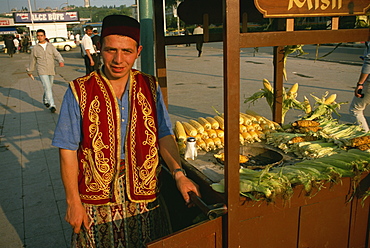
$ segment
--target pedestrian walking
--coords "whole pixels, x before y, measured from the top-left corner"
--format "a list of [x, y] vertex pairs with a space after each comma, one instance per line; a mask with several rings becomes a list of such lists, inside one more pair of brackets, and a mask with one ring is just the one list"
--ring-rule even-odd
[[84, 59], [86, 71], [86, 75], [87, 75], [96, 70], [97, 70], [99, 65], [98, 56], [93, 44], [91, 37], [93, 33], [93, 27], [89, 25], [85, 27], [85, 34], [82, 39], [81, 41], [81, 45], [84, 56]]
[[12, 36], [8, 36], [5, 40], [5, 46], [7, 50], [7, 52], [9, 56], [10, 57], [12, 58], [15, 51], [15, 46], [13, 41], [13, 37]]
[[14, 37], [13, 41], [15, 49], [14, 47], [15, 51], [15, 53], [19, 53], [19, 48], [20, 42], [18, 38], [16, 37]]
[[203, 40], [203, 29], [199, 23], [195, 29], [194, 28], [193, 35], [200, 35], [197, 38], [196, 44], [196, 48], [198, 52], [198, 56], [199, 58], [202, 54]]
[[99, 68], [101, 66], [100, 45], [100, 37], [99, 33], [97, 29], [94, 29], [93, 32], [92, 40], [94, 48], [95, 49], [98, 56], [98, 60], [97, 58], [98, 63], [97, 67]]
[[188, 192], [192, 191], [199, 195], [196, 185], [186, 176], [181, 164], [169, 117], [158, 82], [155, 77], [131, 68], [143, 49], [140, 43], [140, 24], [133, 18], [121, 15], [112, 15], [104, 18], [101, 31], [103, 64], [102, 69], [72, 81], [64, 97], [60, 115], [53, 140], [53, 145], [60, 148], [61, 172], [66, 194], [67, 208], [66, 219], [73, 229], [72, 247], [128, 247], [143, 248], [147, 243], [170, 233], [170, 226], [163, 200], [159, 190], [158, 178], [161, 168], [159, 161], [159, 153], [167, 164], [186, 203], [190, 203]]
[[54, 101], [52, 89], [55, 72], [55, 65], [54, 61], [56, 60], [59, 62], [59, 66], [62, 67], [64, 66], [64, 61], [61, 55], [51, 43], [47, 42], [46, 37], [45, 31], [41, 29], [36, 31], [38, 43], [33, 47], [30, 57], [30, 61], [28, 69], [27, 67], [27, 72], [30, 77], [33, 78], [32, 72], [36, 69], [40, 79], [43, 85], [44, 92], [43, 97], [43, 103], [53, 114], [56, 110], [56, 106]]
[[369, 75], [370, 73], [370, 42], [368, 41], [364, 43], [366, 46], [363, 58], [363, 64], [360, 76], [355, 89], [354, 96], [349, 109], [350, 113], [355, 117], [356, 121], [362, 128], [365, 132], [369, 131], [369, 127], [363, 112], [370, 103], [370, 85], [369, 87], [370, 79]]

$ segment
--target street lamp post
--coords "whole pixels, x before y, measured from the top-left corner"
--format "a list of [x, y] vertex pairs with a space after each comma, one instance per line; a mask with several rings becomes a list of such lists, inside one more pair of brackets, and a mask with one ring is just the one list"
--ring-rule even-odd
[[63, 3], [60, 5], [58, 10], [61, 10], [61, 6], [65, 4], [66, 4], [68, 8], [68, 2], [64, 2], [66, 3]]

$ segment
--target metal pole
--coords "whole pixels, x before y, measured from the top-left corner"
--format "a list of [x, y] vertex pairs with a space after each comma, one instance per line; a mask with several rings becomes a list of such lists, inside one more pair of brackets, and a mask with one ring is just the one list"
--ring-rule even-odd
[[141, 27], [141, 45], [143, 45], [143, 49], [141, 53], [141, 71], [142, 71], [148, 74], [154, 75], [154, 51], [153, 16], [153, 0], [139, 0], [139, 16]]

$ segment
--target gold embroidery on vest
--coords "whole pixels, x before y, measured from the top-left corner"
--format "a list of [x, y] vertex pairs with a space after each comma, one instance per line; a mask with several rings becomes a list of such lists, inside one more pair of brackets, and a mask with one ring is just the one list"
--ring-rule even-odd
[[138, 100], [138, 104], [142, 107], [142, 111], [144, 115], [144, 125], [146, 128], [145, 132], [147, 139], [143, 141], [143, 145], [147, 145], [150, 146], [149, 152], [146, 156], [146, 159], [143, 165], [139, 174], [141, 176], [142, 182], [141, 188], [145, 188], [151, 194], [155, 193], [157, 183], [155, 179], [156, 173], [156, 167], [159, 161], [158, 155], [158, 151], [156, 145], [156, 133], [155, 135], [156, 128], [154, 119], [152, 115], [152, 109], [145, 96], [140, 89], [137, 95]]
[[[115, 177], [117, 157], [115, 155], [115, 143], [117, 138], [114, 131], [115, 127], [112, 102], [111, 102], [108, 91], [112, 89], [107, 89], [106, 86], [99, 76], [95, 72], [90, 76], [94, 76], [98, 85], [104, 96], [104, 102], [106, 106], [106, 110], [108, 125], [109, 141], [109, 145], [103, 144], [101, 137], [102, 137], [102, 133], [99, 128], [100, 120], [99, 122], [100, 103], [96, 95], [95, 98], [91, 103], [90, 108], [88, 113], [89, 119], [92, 123], [89, 127], [90, 137], [93, 138], [92, 145], [95, 155], [94, 159], [91, 150], [87, 148], [83, 149], [83, 153], [86, 159], [81, 161], [83, 164], [85, 172], [85, 184], [87, 188], [87, 192], [97, 192], [102, 191], [102, 193], [98, 195], [80, 195], [81, 199], [92, 200], [98, 200], [110, 198], [112, 192], [111, 191], [112, 183]], [[86, 107], [86, 91], [84, 83], [89, 77], [84, 77], [85, 80], [78, 82], [83, 96], [80, 98], [85, 98], [83, 102]], [[110, 158], [105, 158], [102, 149], [110, 149]], [[94, 183], [90, 182], [94, 179]], [[83, 106], [80, 105], [82, 110]]]
[[114, 174], [114, 170], [108, 165], [110, 159], [104, 158], [104, 154], [101, 150], [109, 148], [109, 146], [104, 144], [101, 138], [102, 134], [99, 127], [100, 123], [99, 117], [100, 107], [100, 103], [96, 95], [95, 98], [91, 103], [89, 110], [89, 119], [92, 123], [89, 127], [89, 135], [92, 140], [92, 145], [95, 156], [93, 159], [91, 149], [86, 148], [82, 151], [87, 161], [82, 160], [84, 166], [85, 176], [85, 184], [87, 188], [87, 192], [95, 192], [102, 191], [104, 198], [108, 197], [110, 193], [109, 190], [109, 186]]

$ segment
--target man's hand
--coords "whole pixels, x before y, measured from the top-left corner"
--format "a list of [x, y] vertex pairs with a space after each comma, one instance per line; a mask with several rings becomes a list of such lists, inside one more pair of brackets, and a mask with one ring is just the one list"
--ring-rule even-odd
[[94, 66], [95, 64], [94, 60], [92, 59], [90, 59], [90, 66]]
[[65, 219], [72, 227], [75, 233], [79, 233], [83, 224], [87, 231], [89, 228], [89, 218], [84, 207], [81, 203], [73, 204], [69, 205], [68, 205], [66, 214]]
[[175, 176], [176, 184], [186, 203], [189, 207], [193, 206], [191, 203], [190, 195], [187, 193], [192, 191], [198, 195], [199, 197], [201, 196], [198, 189], [198, 185], [188, 178], [182, 173], [176, 173]]

